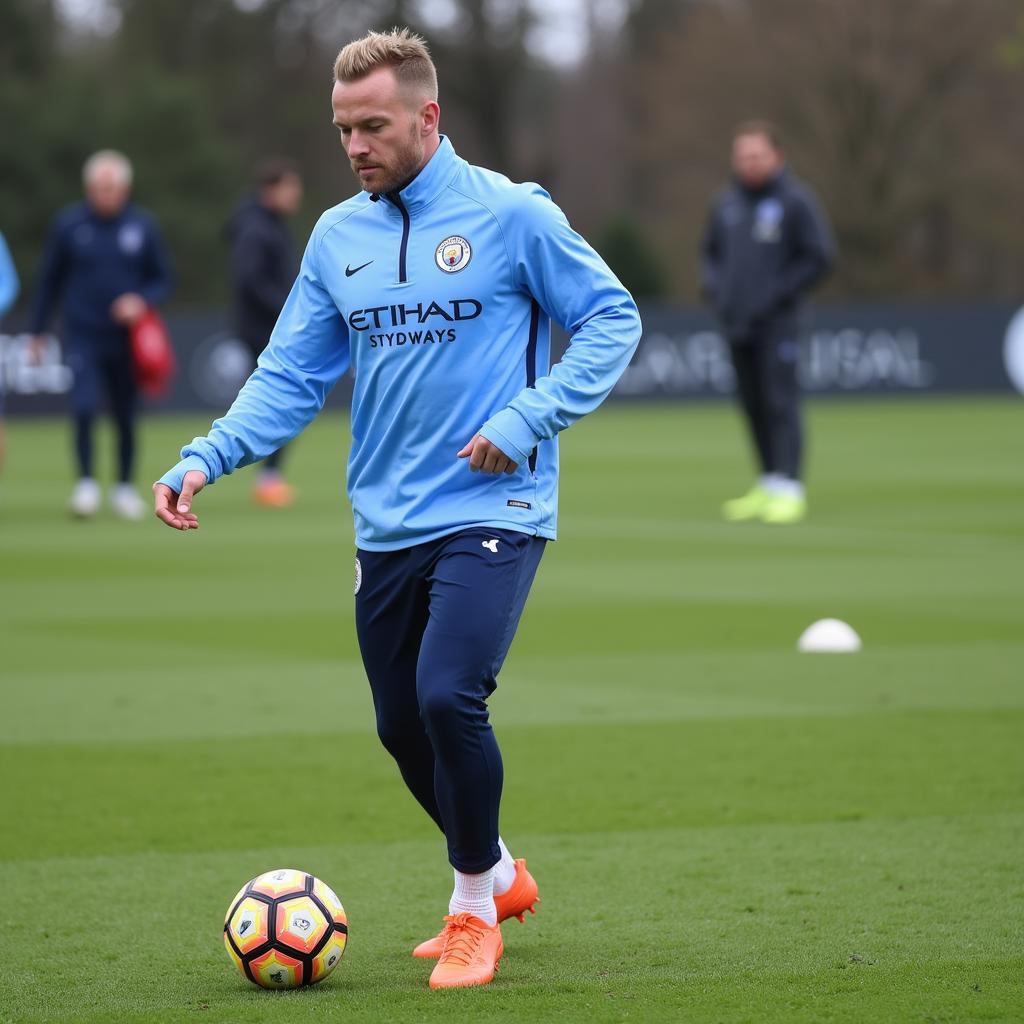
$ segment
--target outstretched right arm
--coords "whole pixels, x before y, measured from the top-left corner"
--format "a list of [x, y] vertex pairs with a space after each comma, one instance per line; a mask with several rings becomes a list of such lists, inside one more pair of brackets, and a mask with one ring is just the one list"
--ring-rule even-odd
[[349, 366], [350, 356], [347, 326], [323, 280], [319, 260], [320, 231], [315, 231], [306, 249], [299, 273], [258, 365], [225, 415], [213, 423], [208, 436], [196, 438], [181, 450], [181, 461], [163, 476], [153, 488], [157, 496], [156, 514], [165, 524], [180, 529], [190, 529], [161, 515], [161, 507], [168, 511], [172, 494], [180, 519], [181, 506], [192, 502], [183, 498], [187, 473], [202, 474], [202, 486], [213, 482], [220, 476], [263, 459], [300, 433], [321, 409], [332, 387]]

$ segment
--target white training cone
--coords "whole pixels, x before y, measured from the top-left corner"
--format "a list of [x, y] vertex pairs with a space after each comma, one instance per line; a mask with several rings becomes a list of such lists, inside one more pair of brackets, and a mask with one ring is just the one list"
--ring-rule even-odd
[[817, 620], [805, 630], [798, 640], [797, 646], [799, 651], [807, 653], [851, 653], [861, 650], [862, 642], [855, 630], [845, 622], [832, 618]]

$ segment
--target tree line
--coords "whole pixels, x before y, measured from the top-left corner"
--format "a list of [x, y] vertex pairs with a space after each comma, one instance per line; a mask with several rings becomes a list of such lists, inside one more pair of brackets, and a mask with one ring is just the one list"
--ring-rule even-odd
[[27, 286], [31, 286], [49, 221], [59, 208], [79, 195], [82, 160], [101, 146], [123, 149], [136, 163], [137, 199], [160, 218], [175, 257], [178, 304], [207, 305], [226, 301], [227, 275], [223, 226], [259, 157], [282, 154], [298, 161], [308, 186], [299, 235], [308, 230], [321, 210], [346, 198], [356, 187], [330, 121], [331, 66], [338, 47], [367, 29], [407, 23], [427, 36], [439, 68], [443, 126], [465, 158], [544, 185], [638, 295], [696, 301], [697, 249], [709, 200], [725, 178], [732, 127], [748, 117], [767, 117], [778, 125], [791, 164], [818, 191], [835, 227], [841, 260], [828, 292], [835, 298], [1019, 298], [1024, 280], [1024, 233], [1018, 229], [1024, 191], [1017, 155], [1024, 151], [1024, 0], [720, 0], [623, 0], [625, 20], [613, 30], [593, 15], [578, 27], [585, 36], [585, 57], [570, 67], [546, 63], [528, 47], [539, 16], [534, 0], [454, 0], [454, 17], [442, 25], [421, 22], [419, 3], [398, 0], [110, 0], [104, 32], [67, 21], [55, 0], [0, 0], [0, 117], [6, 143], [0, 149], [0, 223]]

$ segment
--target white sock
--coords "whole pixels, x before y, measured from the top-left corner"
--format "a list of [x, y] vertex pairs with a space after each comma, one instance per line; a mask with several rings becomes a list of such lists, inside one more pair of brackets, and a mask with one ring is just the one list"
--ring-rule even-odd
[[776, 484], [774, 493], [787, 497], [799, 499], [804, 497], [804, 488], [802, 483], [798, 480], [785, 477], [779, 477]]
[[494, 881], [493, 890], [495, 895], [500, 895], [506, 893], [514, 883], [516, 875], [514, 861], [503, 840], [499, 835], [498, 843], [501, 854], [501, 859], [494, 867]]
[[763, 474], [759, 479], [759, 484], [762, 488], [770, 493], [775, 494], [781, 493], [780, 486], [784, 479], [780, 474]]
[[449, 905], [449, 914], [457, 914], [463, 912], [471, 914], [491, 925], [497, 925], [497, 914], [493, 897], [494, 879], [494, 869], [476, 874], [467, 874], [455, 870], [454, 875], [455, 882], [454, 889]]

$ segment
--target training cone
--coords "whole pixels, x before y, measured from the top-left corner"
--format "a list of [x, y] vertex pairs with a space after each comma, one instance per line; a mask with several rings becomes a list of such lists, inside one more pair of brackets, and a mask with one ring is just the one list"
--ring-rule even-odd
[[797, 643], [798, 650], [807, 653], [850, 653], [860, 651], [863, 643], [856, 631], [848, 623], [832, 618], [817, 620], [803, 632]]

